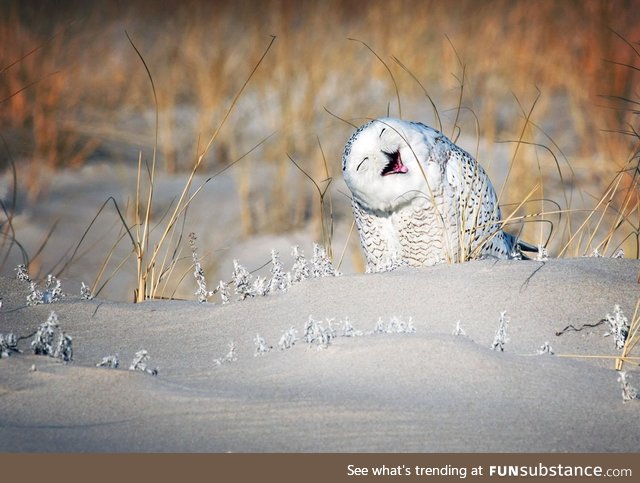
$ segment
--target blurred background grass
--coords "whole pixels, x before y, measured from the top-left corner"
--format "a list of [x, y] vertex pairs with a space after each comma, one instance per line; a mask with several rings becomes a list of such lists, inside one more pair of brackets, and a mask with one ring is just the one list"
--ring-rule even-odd
[[[158, 165], [168, 174], [181, 173], [191, 168], [197, 150], [206, 142], [274, 34], [277, 41], [249, 85], [206, 158], [204, 172], [215, 172], [237, 159], [266, 137], [273, 134], [252, 156], [266, 171], [244, 162], [235, 166], [233, 178], [239, 199], [239, 220], [244, 238], [263, 232], [280, 233], [311, 225], [320, 240], [318, 195], [287, 158], [290, 154], [315, 180], [325, 179], [324, 156], [331, 176], [339, 179], [341, 149], [353, 128], [329, 113], [359, 124], [368, 118], [400, 114], [395, 87], [385, 66], [357, 39], [367, 44], [389, 67], [398, 86], [403, 118], [438, 124], [422, 84], [438, 107], [444, 131], [485, 164], [499, 191], [510, 162], [530, 109], [536, 104], [522, 139], [546, 145], [550, 151], [521, 144], [501, 201], [518, 204], [541, 181], [532, 198], [552, 198], [564, 209], [580, 209], [598, 200], [613, 177], [633, 157], [638, 140], [629, 127], [637, 128], [638, 74], [637, 42], [640, 38], [640, 2], [628, 0], [522, 1], [504, 0], [406, 1], [165, 1], [45, 2], [2, 0], [0, 8], [0, 130], [8, 145], [0, 148], [0, 168], [6, 177], [9, 155], [14, 159], [20, 175], [21, 191], [30, 203], [43, 202], [52, 177], [62, 168], [74, 169], [96, 162], [136, 164], [140, 150], [148, 160], [154, 144], [154, 101], [146, 72], [125, 36], [126, 29], [149, 67], [157, 88], [159, 113]], [[629, 216], [640, 217], [637, 202], [637, 180], [630, 173], [620, 186], [633, 188]], [[637, 236], [621, 241], [629, 256], [637, 257]], [[557, 228], [556, 251], [569, 240], [573, 231]], [[538, 243], [540, 226], [526, 227], [524, 234]], [[575, 227], [586, 217], [575, 212]], [[621, 189], [619, 204], [623, 208], [626, 191]], [[576, 246], [570, 254], [579, 255], [585, 246]], [[523, 211], [540, 211], [538, 204]]]

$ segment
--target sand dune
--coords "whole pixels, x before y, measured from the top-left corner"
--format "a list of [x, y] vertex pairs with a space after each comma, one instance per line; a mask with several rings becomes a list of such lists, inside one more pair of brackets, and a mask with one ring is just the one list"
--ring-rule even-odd
[[[67, 297], [59, 303], [26, 307], [27, 284], [0, 278], [0, 334], [29, 335], [55, 310], [62, 329], [73, 338], [74, 359], [65, 364], [51, 357], [31, 355], [28, 338], [18, 343], [23, 352], [0, 360], [0, 451], [67, 452], [95, 451], [330, 452], [614, 452], [637, 451], [640, 445], [640, 401], [624, 403], [612, 360], [564, 358], [561, 354], [619, 355], [605, 325], [555, 336], [565, 326], [597, 323], [618, 304], [630, 319], [640, 293], [638, 260], [587, 258], [546, 261], [482, 261], [373, 275], [351, 275], [302, 281], [285, 293], [223, 305], [173, 301], [134, 304]], [[309, 316], [336, 330], [328, 345], [301, 340]], [[503, 310], [510, 321], [504, 352], [490, 350]], [[373, 333], [379, 318], [387, 325], [395, 317], [414, 326], [415, 332]], [[158, 376], [127, 370], [137, 350], [149, 351], [148, 368], [157, 368]], [[94, 367], [106, 355], [118, 353], [121, 363], [119, 370]], [[293, 326], [299, 339], [290, 349], [279, 350], [278, 341]], [[258, 333], [274, 349], [256, 357], [254, 339]], [[639, 370], [627, 365], [631, 383], [640, 387]], [[546, 341], [557, 355], [535, 355]], [[356, 333], [344, 336], [344, 321], [347, 316]], [[225, 358], [233, 341], [235, 361], [215, 362]], [[452, 335], [458, 321], [467, 335]]]

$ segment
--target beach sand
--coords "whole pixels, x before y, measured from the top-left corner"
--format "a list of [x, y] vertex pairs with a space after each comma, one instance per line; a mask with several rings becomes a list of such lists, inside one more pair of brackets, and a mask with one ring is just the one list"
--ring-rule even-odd
[[[65, 363], [51, 357], [33, 355], [28, 337], [18, 343], [23, 353], [0, 359], [0, 452], [637, 452], [640, 448], [640, 400], [624, 403], [613, 359], [574, 358], [561, 355], [620, 355], [606, 325], [555, 335], [567, 325], [596, 324], [618, 305], [630, 320], [640, 294], [640, 260], [583, 258], [545, 261], [481, 261], [375, 274], [362, 274], [304, 280], [283, 293], [223, 305], [185, 301], [151, 301], [137, 304], [97, 300], [86, 301], [70, 294], [58, 303], [26, 307], [27, 283], [0, 278], [0, 334], [31, 335], [54, 309], [62, 330], [73, 338], [73, 362]], [[326, 346], [301, 340], [310, 315], [326, 328], [330, 318], [336, 335]], [[395, 317], [413, 324], [415, 332], [373, 333], [379, 318], [387, 325]], [[510, 321], [504, 351], [490, 350], [503, 310]], [[158, 375], [127, 370], [137, 351], [148, 350], [148, 368], [157, 368]], [[117, 353], [121, 362], [119, 370], [95, 367], [104, 356]], [[278, 341], [293, 326], [299, 338], [291, 348], [279, 350]], [[254, 340], [258, 333], [274, 349], [256, 357]], [[626, 363], [630, 383], [640, 388], [640, 370]], [[537, 350], [547, 341], [556, 355], [538, 355]], [[343, 335], [346, 317], [359, 334]], [[225, 357], [234, 342], [234, 361], [215, 362]], [[453, 334], [457, 321], [467, 336]]]

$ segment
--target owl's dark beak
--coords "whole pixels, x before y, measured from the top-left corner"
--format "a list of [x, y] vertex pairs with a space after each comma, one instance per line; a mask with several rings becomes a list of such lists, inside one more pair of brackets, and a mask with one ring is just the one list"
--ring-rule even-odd
[[389, 160], [387, 164], [381, 172], [381, 176], [385, 176], [395, 174], [403, 174], [408, 172], [408, 168], [403, 164], [401, 159], [400, 152], [396, 151], [392, 153], [388, 153], [383, 151], [383, 153]]

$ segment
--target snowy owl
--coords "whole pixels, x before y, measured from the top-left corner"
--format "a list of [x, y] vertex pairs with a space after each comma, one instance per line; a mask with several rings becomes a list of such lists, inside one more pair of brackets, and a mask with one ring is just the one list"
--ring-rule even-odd
[[537, 250], [502, 230], [501, 215], [496, 194], [487, 174], [474, 158], [438, 131], [424, 124], [391, 118], [381, 118], [369, 122], [357, 129], [347, 142], [342, 157], [343, 176], [352, 194], [352, 205], [356, 223], [367, 262], [367, 271], [384, 271], [401, 265], [422, 266], [445, 262], [455, 262], [490, 256], [498, 258], [519, 258], [522, 250], [533, 251]]

